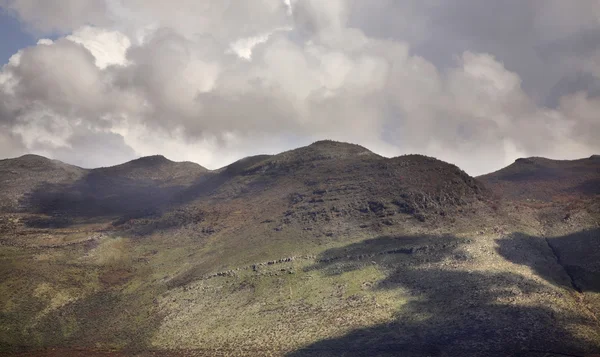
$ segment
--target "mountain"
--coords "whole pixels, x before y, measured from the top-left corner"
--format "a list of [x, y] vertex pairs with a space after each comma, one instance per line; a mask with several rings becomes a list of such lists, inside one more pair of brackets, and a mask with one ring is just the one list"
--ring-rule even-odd
[[[430, 157], [415, 154], [386, 159], [358, 145], [329, 141], [321, 141], [285, 153], [248, 157], [213, 172], [191, 163], [174, 163], [161, 156], [143, 158], [113, 167], [90, 170], [73, 168], [80, 176], [63, 174], [60, 164], [46, 159], [16, 172], [17, 161], [3, 162], [0, 182], [7, 182], [9, 175], [33, 176], [41, 165], [57, 165], [57, 179], [23, 179], [24, 185], [0, 185], [0, 194], [24, 203], [0, 215], [0, 351], [56, 355], [157, 355], [416, 356], [542, 356], [583, 355], [600, 350], [600, 227], [600, 201], [594, 190], [578, 189], [582, 183], [599, 179], [597, 157], [567, 163], [538, 158], [520, 160], [494, 174], [473, 178], [455, 166]], [[539, 181], [551, 182], [541, 192]]]

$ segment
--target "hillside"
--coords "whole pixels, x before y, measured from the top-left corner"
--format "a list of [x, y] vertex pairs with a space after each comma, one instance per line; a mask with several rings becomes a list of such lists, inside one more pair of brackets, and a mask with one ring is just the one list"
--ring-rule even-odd
[[112, 167], [93, 169], [84, 169], [53, 160], [34, 155], [26, 155], [18, 158], [0, 161], [0, 175], [2, 204], [0, 211], [40, 213], [52, 216], [86, 217], [119, 215], [146, 209], [156, 209], [178, 192], [197, 180], [209, 171], [196, 163], [171, 161], [161, 156], [145, 157]]
[[[356, 144], [322, 141], [280, 154], [249, 157], [212, 172], [190, 163], [173, 163], [158, 155], [109, 168], [90, 170], [76, 178], [30, 184], [32, 192], [18, 191], [26, 197], [42, 197], [39, 186], [52, 187], [51, 200], [0, 215], [0, 349], [9, 352], [38, 353], [50, 346], [61, 354], [217, 356], [221, 355], [356, 356], [542, 356], [583, 355], [600, 350], [600, 266], [599, 199], [590, 191], [578, 191], [577, 205], [570, 194], [544, 205], [533, 205], [525, 200], [538, 194], [533, 183], [542, 175], [520, 161], [491, 175], [475, 179], [453, 165], [418, 154], [385, 159]], [[595, 179], [595, 158], [572, 165], [552, 164], [558, 178], [577, 177], [584, 182]], [[544, 193], [553, 197], [579, 184], [573, 179], [570, 184]], [[12, 186], [0, 186], [0, 195], [14, 195]], [[535, 167], [549, 165], [545, 159], [536, 159]]]
[[86, 174], [86, 170], [78, 167], [66, 164], [56, 160], [52, 160], [36, 155], [25, 155], [18, 158], [0, 160], [0, 211], [12, 211], [22, 209], [22, 197], [36, 188], [43, 184], [71, 184], [82, 178]]
[[518, 159], [512, 164], [507, 167], [492, 173], [477, 177], [496, 193], [510, 199], [525, 200], [537, 200], [545, 202], [582, 197], [600, 194], [600, 156], [594, 155], [588, 158], [576, 160], [554, 160], [536, 157]]

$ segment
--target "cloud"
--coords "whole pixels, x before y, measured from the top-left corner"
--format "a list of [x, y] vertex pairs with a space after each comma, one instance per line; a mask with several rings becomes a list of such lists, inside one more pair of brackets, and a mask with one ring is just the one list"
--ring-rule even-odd
[[348, 9], [346, 1], [342, 0], [321, 1], [315, 0], [306, 0], [304, 1], [295, 1], [291, 4], [294, 23], [299, 29], [314, 34], [325, 30], [334, 31], [345, 28], [348, 17]]
[[518, 74], [523, 80], [524, 91], [542, 105], [558, 105], [558, 96], [569, 93], [562, 92], [558, 95], [548, 96], [563, 79], [577, 77], [582, 66], [572, 66], [566, 58], [582, 60], [589, 57], [589, 53], [600, 46], [599, 23], [600, 4], [599, 0], [583, 0], [574, 2], [533, 0], [514, 0], [498, 1], [494, 3], [460, 0], [450, 2], [435, 0], [408, 0], [404, 1], [382, 0], [367, 2], [356, 0], [349, 0], [351, 11], [349, 26], [361, 28], [368, 36], [376, 38], [391, 38], [410, 43], [414, 52], [429, 60], [439, 68], [454, 66], [453, 58], [467, 51], [492, 54], [510, 70]]
[[[175, 160], [192, 160], [213, 169], [250, 154], [281, 151], [319, 139], [328, 138], [358, 143], [387, 156], [415, 152], [434, 156], [457, 164], [473, 175], [495, 170], [520, 156], [581, 157], [600, 151], [597, 113], [600, 105], [594, 82], [599, 77], [598, 52], [588, 48], [600, 26], [594, 17], [599, 2], [584, 1], [564, 10], [561, 2], [509, 1], [491, 7], [459, 0], [453, 8], [441, 1], [376, 1], [367, 6], [361, 1], [266, 0], [248, 1], [178, 1], [167, 6], [161, 1], [136, 1], [46, 2], [43, 8], [55, 6], [46, 13], [21, 0], [4, 1], [30, 28], [39, 20], [37, 31], [64, 32], [64, 36], [21, 50], [0, 72], [0, 121], [17, 151], [36, 151], [85, 166], [115, 164], [138, 155], [163, 154]], [[77, 21], [69, 16], [85, 8], [94, 10]], [[583, 17], [581, 23], [570, 18], [574, 13]], [[515, 19], [510, 26], [505, 19]]]
[[100, 69], [104, 69], [110, 65], [127, 65], [126, 52], [131, 45], [129, 38], [117, 31], [107, 31], [93, 27], [85, 26], [78, 29], [72, 34], [67, 36], [66, 39], [82, 45], [92, 54], [95, 60], [95, 65]]
[[[54, 158], [66, 162], [82, 167], [87, 168], [102, 167], [114, 165], [115, 162], [124, 162], [137, 158], [135, 151], [125, 143], [124, 138], [119, 134], [111, 132], [90, 130], [86, 128], [78, 128], [78, 130], [70, 136], [66, 145], [49, 151]], [[93, 163], [92, 167], [89, 163]]]
[[89, 23], [94, 23], [98, 25], [106, 23], [105, 18], [107, 9], [105, 1], [89, 0], [47, 0], [43, 1], [29, 0], [0, 0], [0, 5], [4, 8], [17, 14], [20, 19], [35, 33], [55, 33], [64, 34]]
[[18, 81], [14, 88], [15, 96], [25, 106], [34, 106], [38, 105], [47, 106], [64, 113], [78, 112], [83, 113], [95, 113], [101, 109], [104, 98], [102, 91], [103, 81], [100, 70], [95, 64], [93, 55], [84, 47], [74, 42], [65, 39], [61, 39], [51, 44], [42, 44], [22, 50], [18, 62], [14, 65], [9, 65], [4, 68]]
[[3, 125], [0, 125], [0, 151], [2, 154], [3, 158], [8, 158], [17, 157], [28, 153], [27, 149], [18, 135], [10, 132], [9, 128]]

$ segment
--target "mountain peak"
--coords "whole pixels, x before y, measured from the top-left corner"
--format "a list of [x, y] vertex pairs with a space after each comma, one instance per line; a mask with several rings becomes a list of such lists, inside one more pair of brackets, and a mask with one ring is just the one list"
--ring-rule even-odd
[[341, 158], [345, 158], [353, 156], [370, 155], [375, 155], [374, 153], [362, 146], [355, 144], [330, 140], [319, 140], [307, 146], [285, 152], [275, 156], [275, 157], [289, 160], [300, 159], [304, 161]]
[[166, 181], [181, 180], [186, 181], [195, 179], [197, 175], [209, 171], [196, 163], [188, 162], [178, 162], [172, 161], [161, 155], [153, 155], [138, 158], [122, 164], [105, 168], [94, 169], [95, 172], [99, 172], [110, 175], [116, 175], [133, 179], [138, 179], [160, 181], [168, 182]]
[[51, 160], [43, 156], [34, 154], [26, 154], [16, 158], [19, 159], [23, 160], [34, 159], [38, 159]]
[[295, 166], [301, 163], [311, 163], [319, 161], [323, 161], [345, 159], [367, 156], [378, 156], [367, 149], [359, 145], [329, 140], [318, 141], [306, 146], [280, 153], [267, 160], [273, 164], [288, 166], [287, 165]]
[[153, 165], [162, 164], [166, 163], [170, 163], [174, 162], [161, 155], [151, 155], [149, 156], [145, 156], [129, 161], [128, 164]]
[[338, 141], [330, 140], [322, 140], [316, 141], [306, 147], [336, 150], [347, 151], [366, 151], [371, 152], [364, 147], [357, 144], [350, 143]]
[[20, 164], [31, 165], [46, 165], [50, 164], [54, 162], [58, 162], [60, 161], [50, 159], [40, 155], [32, 154], [26, 154], [19, 157], [13, 159], [9, 159]]
[[530, 157], [520, 158], [518, 158], [513, 162], [516, 164], [536, 164], [547, 163], [557, 161], [561, 161], [559, 160], [555, 160], [542, 157], [534, 156]]
[[0, 160], [0, 162], [3, 162], [3, 166], [8, 167], [17, 167], [23, 169], [29, 169], [38, 171], [59, 169], [68, 170], [84, 170], [76, 166], [65, 163], [59, 160], [50, 159], [40, 155], [32, 154], [26, 154], [16, 158]]

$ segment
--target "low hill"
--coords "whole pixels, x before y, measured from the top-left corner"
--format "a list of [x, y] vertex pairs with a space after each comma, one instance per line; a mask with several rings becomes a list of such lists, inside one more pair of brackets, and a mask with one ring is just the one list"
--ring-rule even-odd
[[496, 193], [510, 199], [522, 200], [531, 199], [546, 201], [559, 200], [563, 198], [583, 197], [600, 194], [600, 156], [594, 155], [590, 157], [577, 160], [554, 160], [536, 157], [518, 159], [512, 164], [498, 171], [477, 177]]
[[169, 160], [161, 155], [153, 155], [139, 158], [120, 165], [104, 168], [100, 168], [92, 170], [95, 174], [109, 176], [119, 177], [131, 180], [147, 182], [152, 182], [169, 185], [186, 185], [192, 183], [200, 175], [209, 171], [205, 168], [195, 163], [189, 162], [176, 162]]
[[86, 175], [87, 170], [74, 166], [63, 163], [57, 160], [51, 160], [41, 156], [35, 155], [26, 155], [13, 159], [0, 160], [0, 211], [25, 209], [21, 206], [23, 196], [41, 185], [46, 184], [68, 185], [77, 181]]

